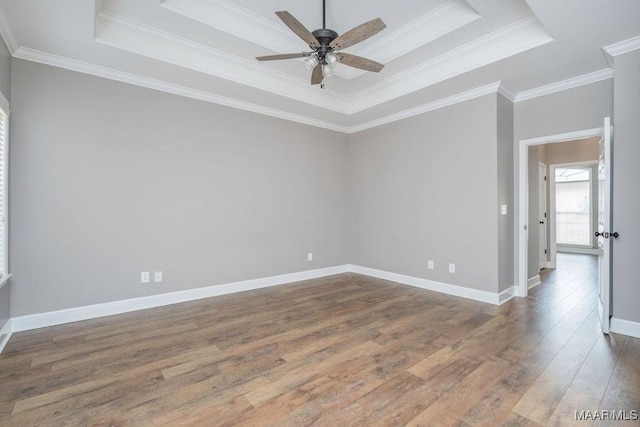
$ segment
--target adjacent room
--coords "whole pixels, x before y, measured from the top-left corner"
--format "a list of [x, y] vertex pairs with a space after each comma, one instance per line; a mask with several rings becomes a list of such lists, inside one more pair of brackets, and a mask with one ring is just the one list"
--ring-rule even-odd
[[640, 264], [638, 260], [640, 183], [640, 3], [635, 0], [544, 1], [540, 0], [453, 0], [340, 2], [329, 0], [0, 0], [0, 426], [162, 425], [440, 425], [461, 426], [605, 424], [639, 425], [640, 401]]

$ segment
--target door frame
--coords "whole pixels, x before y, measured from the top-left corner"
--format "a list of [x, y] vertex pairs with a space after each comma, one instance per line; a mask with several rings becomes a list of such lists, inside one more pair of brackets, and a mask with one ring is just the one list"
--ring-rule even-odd
[[[548, 259], [549, 255], [549, 241], [548, 237], [550, 216], [549, 211], [549, 207], [547, 201], [549, 190], [549, 183], [548, 178], [549, 172], [549, 168], [547, 164], [539, 161], [538, 170], [539, 189], [544, 188], [544, 194], [540, 193], [538, 203], [539, 220], [543, 222], [541, 231], [539, 228], [540, 243], [539, 252], [540, 252], [539, 257], [540, 261], [539, 270], [550, 267]], [[544, 175], [540, 175], [540, 171], [544, 169]], [[546, 216], [542, 217], [543, 212]]]
[[516, 229], [514, 234], [515, 240], [514, 244], [517, 249], [517, 257], [514, 268], [516, 273], [515, 296], [522, 297], [526, 297], [528, 294], [527, 266], [528, 262], [528, 233], [527, 226], [528, 222], [529, 194], [528, 187], [529, 183], [528, 176], [528, 150], [530, 146], [558, 143], [593, 137], [604, 137], [604, 127], [599, 127], [590, 129], [526, 139], [520, 140], [518, 146], [518, 185], [517, 189], [518, 209], [518, 216], [516, 219]]

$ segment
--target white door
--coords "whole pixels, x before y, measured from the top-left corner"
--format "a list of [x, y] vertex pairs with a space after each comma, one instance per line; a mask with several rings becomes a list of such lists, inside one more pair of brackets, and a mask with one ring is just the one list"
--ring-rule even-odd
[[539, 163], [539, 241], [540, 243], [539, 248], [539, 270], [546, 268], [547, 262], [547, 249], [548, 251], [547, 238], [547, 167], [544, 163]]
[[602, 329], [605, 334], [609, 334], [610, 328], [611, 302], [611, 274], [610, 270], [611, 260], [611, 205], [610, 201], [611, 189], [611, 170], [610, 166], [611, 156], [611, 131], [610, 118], [606, 117], [604, 123], [604, 132], [603, 137], [600, 142], [600, 148], [598, 174], [598, 231], [595, 233], [598, 239], [598, 261], [599, 283], [598, 314]]

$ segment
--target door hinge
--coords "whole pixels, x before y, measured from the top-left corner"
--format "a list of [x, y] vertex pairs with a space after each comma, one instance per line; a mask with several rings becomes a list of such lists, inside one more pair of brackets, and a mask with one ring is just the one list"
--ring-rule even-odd
[[547, 176], [544, 176], [544, 181], [547, 181]]
[[546, 250], [545, 248], [544, 253], [547, 254], [547, 249]]
[[545, 211], [544, 216], [546, 218], [547, 218], [547, 214]]

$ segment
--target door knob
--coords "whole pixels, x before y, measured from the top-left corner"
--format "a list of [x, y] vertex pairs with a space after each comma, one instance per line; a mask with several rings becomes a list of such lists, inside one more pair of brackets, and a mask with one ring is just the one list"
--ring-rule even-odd
[[543, 224], [544, 224], [544, 221], [541, 221], [538, 223]]
[[596, 237], [600, 237], [600, 236], [604, 237], [604, 232], [602, 233], [598, 233], [600, 232], [596, 231], [595, 234]]
[[619, 233], [618, 232], [614, 232], [610, 234], [612, 235], [611, 236], [615, 237], [613, 238], [617, 238], [619, 237]]

